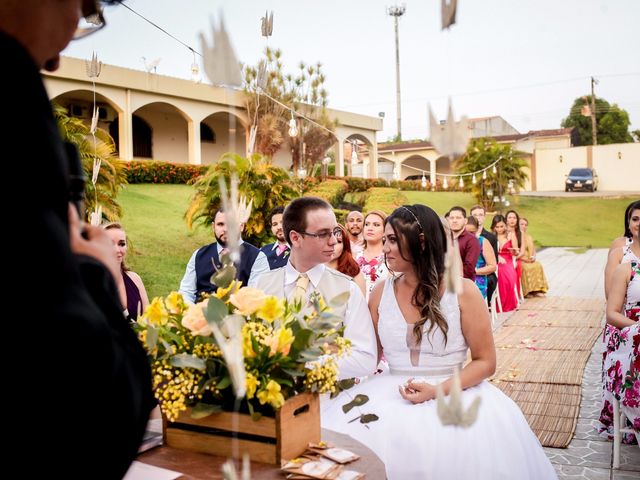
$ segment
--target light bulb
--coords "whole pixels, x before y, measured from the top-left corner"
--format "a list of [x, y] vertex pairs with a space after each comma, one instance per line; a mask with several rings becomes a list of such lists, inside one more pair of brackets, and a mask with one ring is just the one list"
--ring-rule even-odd
[[476, 175], [474, 174], [473, 173], [472, 180], [472, 184], [474, 184], [475, 185], [477, 181], [476, 179]]
[[292, 118], [289, 122], [289, 128], [288, 133], [290, 137], [295, 137], [298, 135], [298, 131], [296, 122], [292, 114]]
[[492, 169], [493, 174], [496, 174], [497, 173], [497, 169], [495, 165], [494, 165]]
[[448, 189], [448, 186], [447, 177], [445, 177], [443, 183], [443, 189]]
[[201, 82], [201, 78], [199, 66], [196, 62], [195, 62], [191, 64], [191, 75], [192, 81], [196, 83], [200, 83]]
[[460, 188], [464, 188], [464, 184], [462, 176], [460, 176], [459, 182], [459, 186]]
[[487, 175], [486, 170], [483, 170], [482, 179], [485, 180], [487, 179]]
[[504, 204], [505, 207], [509, 207], [510, 205], [510, 203], [507, 199], [504, 203]]
[[421, 180], [421, 184], [422, 188], [426, 188], [427, 184], [427, 181], [425, 176], [423, 173]]

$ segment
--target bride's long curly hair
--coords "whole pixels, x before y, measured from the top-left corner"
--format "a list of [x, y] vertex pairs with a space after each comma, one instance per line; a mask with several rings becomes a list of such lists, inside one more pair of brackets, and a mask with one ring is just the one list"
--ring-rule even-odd
[[443, 283], [445, 271], [445, 256], [447, 249], [447, 238], [439, 216], [430, 208], [423, 205], [416, 204], [399, 207], [386, 219], [386, 224], [390, 224], [398, 240], [397, 244], [399, 252], [404, 260], [412, 263], [419, 282], [412, 296], [412, 303], [420, 312], [420, 320], [414, 324], [413, 332], [417, 342], [421, 342], [423, 333], [423, 327], [428, 321], [427, 336], [436, 326], [442, 331], [446, 344], [447, 339], [448, 325], [440, 307], [440, 287]]

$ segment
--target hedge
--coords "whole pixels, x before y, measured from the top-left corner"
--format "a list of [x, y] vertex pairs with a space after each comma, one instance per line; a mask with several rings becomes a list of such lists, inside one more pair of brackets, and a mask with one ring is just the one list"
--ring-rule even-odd
[[128, 184], [141, 183], [170, 184], [191, 184], [200, 176], [207, 172], [209, 167], [205, 165], [196, 165], [166, 162], [151, 160], [133, 161], [122, 161], [123, 170], [127, 178]]
[[313, 196], [321, 198], [325, 200], [335, 207], [341, 202], [348, 190], [348, 184], [343, 180], [329, 179], [318, 183], [303, 194], [306, 196]]
[[376, 187], [369, 189], [367, 199], [363, 210], [365, 213], [374, 210], [381, 210], [388, 214], [390, 214], [395, 208], [408, 203], [407, 197], [397, 189], [388, 187]]

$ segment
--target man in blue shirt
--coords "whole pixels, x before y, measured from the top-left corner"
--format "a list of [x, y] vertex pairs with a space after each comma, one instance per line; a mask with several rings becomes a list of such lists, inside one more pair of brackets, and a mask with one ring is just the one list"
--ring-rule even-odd
[[266, 256], [271, 270], [273, 270], [285, 266], [288, 261], [290, 252], [290, 248], [285, 239], [283, 227], [283, 217], [284, 207], [276, 207], [270, 212], [269, 219], [270, 217], [271, 228], [272, 232], [276, 239], [276, 241], [262, 247], [261, 250]]
[[[214, 293], [218, 288], [210, 282], [212, 274], [222, 266], [220, 258], [228, 252], [227, 246], [227, 229], [225, 213], [219, 208], [214, 215], [213, 230], [216, 241], [197, 250], [193, 253], [187, 265], [185, 273], [180, 285], [179, 291], [187, 302], [194, 303], [205, 293]], [[243, 286], [248, 285], [250, 278], [256, 278], [261, 274], [270, 270], [268, 260], [264, 253], [254, 246], [241, 240], [241, 252], [240, 261], [236, 265], [236, 279], [242, 282]], [[245, 228], [243, 223], [241, 229]]]

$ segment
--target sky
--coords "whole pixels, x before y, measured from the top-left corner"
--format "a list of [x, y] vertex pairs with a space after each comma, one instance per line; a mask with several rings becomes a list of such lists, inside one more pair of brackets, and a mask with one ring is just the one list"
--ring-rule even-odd
[[[628, 111], [633, 129], [640, 129], [640, 0], [458, 0], [457, 23], [448, 30], [440, 30], [440, 0], [406, 0], [406, 11], [399, 22], [402, 123], [402, 139], [428, 139], [428, 104], [438, 119], [445, 119], [449, 97], [456, 116], [478, 117], [500, 115], [520, 132], [558, 128], [576, 98], [590, 93], [590, 76], [597, 78], [596, 95]], [[378, 133], [378, 141], [386, 141], [397, 134], [396, 119], [395, 41], [393, 23], [385, 8], [395, 4], [390, 0], [127, 0], [125, 4], [194, 49], [200, 51], [199, 33], [204, 32], [210, 38], [210, 20], [222, 14], [238, 59], [245, 64], [257, 64], [266, 46], [281, 49], [285, 72], [295, 72], [299, 62], [322, 63], [329, 95], [329, 107], [375, 116], [384, 111], [383, 131]], [[62, 54], [79, 58], [89, 58], [94, 50], [103, 63], [144, 71], [143, 56], [148, 62], [160, 58], [156, 73], [189, 79], [194, 55], [188, 49], [122, 6], [106, 8], [107, 28], [85, 39], [72, 43]], [[267, 40], [261, 36], [260, 19], [268, 9], [274, 12], [273, 36]]]

